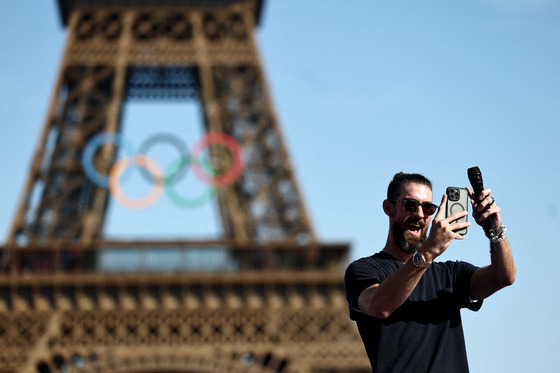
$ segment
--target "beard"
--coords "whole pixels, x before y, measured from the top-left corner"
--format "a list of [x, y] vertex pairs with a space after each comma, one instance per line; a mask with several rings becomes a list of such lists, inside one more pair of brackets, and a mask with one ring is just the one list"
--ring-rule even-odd
[[421, 225], [421, 234], [418, 236], [413, 236], [408, 233], [406, 227], [408, 222], [407, 222], [401, 226], [397, 223], [394, 223], [392, 228], [393, 236], [396, 244], [404, 251], [408, 253], [413, 253], [419, 250], [427, 238], [427, 231], [425, 222], [417, 221], [416, 223]]

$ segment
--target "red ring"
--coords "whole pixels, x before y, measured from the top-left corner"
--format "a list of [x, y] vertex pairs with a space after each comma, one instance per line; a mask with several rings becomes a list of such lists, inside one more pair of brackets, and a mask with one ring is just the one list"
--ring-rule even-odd
[[196, 160], [203, 150], [203, 149], [213, 143], [221, 144], [228, 148], [233, 159], [233, 164], [228, 171], [218, 176], [213, 176], [206, 173], [202, 167], [200, 167], [199, 162], [193, 162], [191, 166], [196, 177], [201, 181], [209, 185], [216, 187], [222, 187], [233, 183], [241, 174], [243, 170], [242, 147], [232, 136], [222, 132], [215, 132], [207, 134], [197, 141], [191, 149], [191, 154]]

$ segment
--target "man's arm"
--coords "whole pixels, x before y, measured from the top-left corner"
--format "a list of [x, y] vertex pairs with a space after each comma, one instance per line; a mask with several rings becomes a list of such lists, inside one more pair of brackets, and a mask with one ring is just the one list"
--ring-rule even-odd
[[[498, 242], [490, 242], [491, 248], [491, 264], [487, 266], [477, 269], [472, 275], [470, 285], [470, 295], [472, 299], [481, 300], [486, 298], [501, 289], [514, 283], [516, 275], [516, 270], [510, 245], [506, 237]], [[502, 224], [500, 207], [496, 204], [491, 196], [491, 189], [485, 189], [480, 195], [479, 201], [472, 200], [473, 210], [473, 216], [479, 225], [487, 218], [492, 219], [493, 227], [500, 227]], [[472, 192], [467, 188], [471, 199], [473, 198]], [[486, 206], [489, 209], [485, 210]]]
[[358, 306], [361, 311], [370, 316], [380, 319], [384, 319], [388, 317], [399, 307], [405, 302], [415, 288], [423, 274], [425, 273], [426, 268], [416, 267], [412, 262], [412, 260], [408, 260], [403, 266], [393, 273], [381, 284], [374, 284], [363, 291], [360, 295], [358, 301]]

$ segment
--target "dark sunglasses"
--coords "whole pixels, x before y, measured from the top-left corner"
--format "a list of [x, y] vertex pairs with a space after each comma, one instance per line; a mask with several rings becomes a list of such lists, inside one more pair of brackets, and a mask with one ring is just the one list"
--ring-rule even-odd
[[391, 200], [391, 202], [402, 202], [406, 211], [412, 213], [417, 212], [418, 206], [422, 206], [423, 213], [426, 215], [433, 215], [439, 207], [433, 203], [427, 202], [421, 203], [416, 200], [412, 199], [403, 199], [401, 200]]

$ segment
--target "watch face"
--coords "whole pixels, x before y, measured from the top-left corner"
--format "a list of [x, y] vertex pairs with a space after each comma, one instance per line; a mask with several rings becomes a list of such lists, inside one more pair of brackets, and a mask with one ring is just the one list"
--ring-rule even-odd
[[422, 258], [420, 253], [416, 252], [415, 252], [413, 256], [413, 264], [417, 265], [421, 264]]

